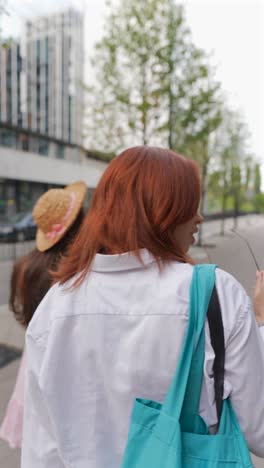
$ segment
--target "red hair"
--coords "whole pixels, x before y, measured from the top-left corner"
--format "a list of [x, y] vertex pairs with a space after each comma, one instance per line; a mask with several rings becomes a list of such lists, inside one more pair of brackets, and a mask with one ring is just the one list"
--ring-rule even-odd
[[140, 249], [145, 248], [149, 250], [159, 263], [174, 260], [193, 263], [191, 259], [181, 251], [176, 243], [174, 234], [177, 226], [190, 220], [197, 213], [200, 200], [200, 175], [198, 165], [193, 161], [187, 159], [171, 150], [153, 147], [140, 146], [128, 149], [113, 159], [105, 171], [93, 195], [91, 205], [77, 237], [69, 249], [68, 254], [61, 262], [57, 271], [54, 276], [55, 280], [64, 283], [75, 275], [80, 272], [72, 287], [79, 285], [88, 273], [96, 253], [120, 254], [126, 252], [134, 252], [140, 260]]

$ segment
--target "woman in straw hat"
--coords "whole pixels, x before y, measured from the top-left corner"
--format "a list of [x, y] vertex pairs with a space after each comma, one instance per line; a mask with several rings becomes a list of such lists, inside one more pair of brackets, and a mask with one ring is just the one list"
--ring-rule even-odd
[[[52, 272], [56, 272], [61, 257], [65, 255], [70, 244], [76, 237], [84, 217], [83, 206], [87, 190], [86, 184], [81, 181], [72, 184], [63, 189], [51, 189], [41, 196], [34, 207], [33, 216], [37, 227], [36, 248], [28, 254], [17, 261], [14, 266], [11, 278], [11, 291], [9, 305], [19, 323], [27, 327], [37, 307], [51, 286], [52, 282]], [[23, 353], [14, 390], [8, 405], [5, 417], [0, 430], [0, 437], [8, 442], [11, 448], [21, 448], [23, 416], [24, 377], [25, 367], [25, 353]]]
[[[198, 211], [201, 191], [199, 169], [195, 163], [169, 150], [150, 147], [129, 148], [111, 161], [96, 188], [89, 211], [82, 225], [77, 241], [73, 243], [54, 276], [57, 281], [42, 301], [27, 331], [27, 386], [25, 398], [25, 422], [22, 449], [22, 468], [121, 468], [128, 433], [130, 416], [135, 397], [163, 402], [171, 383], [182, 347], [189, 314], [189, 293], [194, 267], [188, 251], [203, 219]], [[264, 347], [255, 321], [251, 302], [242, 286], [230, 275], [222, 270], [216, 269], [216, 287], [221, 308], [224, 332], [225, 366], [223, 398], [230, 397], [249, 447], [256, 454], [264, 457]], [[202, 392], [199, 411], [210, 433], [214, 433], [218, 424], [217, 408], [215, 402], [213, 370], [214, 354], [207, 329]], [[258, 297], [264, 308], [264, 295], [262, 291]], [[257, 402], [256, 412], [251, 410]]]

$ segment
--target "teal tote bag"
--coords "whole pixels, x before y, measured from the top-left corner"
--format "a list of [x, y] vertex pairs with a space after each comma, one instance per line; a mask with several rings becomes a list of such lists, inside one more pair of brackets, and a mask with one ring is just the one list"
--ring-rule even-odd
[[153, 401], [139, 399], [135, 401], [132, 413], [127, 444], [121, 468], [246, 468], [253, 467], [248, 448], [230, 401], [223, 400], [222, 414], [217, 435], [210, 435], [206, 423], [199, 415], [199, 406], [203, 375], [203, 369], [205, 346], [205, 320], [209, 303], [215, 280], [215, 265], [195, 265], [190, 290], [190, 302], [189, 319], [182, 349], [173, 381], [163, 404]]

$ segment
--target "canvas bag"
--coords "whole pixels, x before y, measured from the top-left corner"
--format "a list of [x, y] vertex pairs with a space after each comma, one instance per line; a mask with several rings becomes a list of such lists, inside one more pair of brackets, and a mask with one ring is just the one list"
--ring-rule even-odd
[[138, 399], [135, 401], [132, 413], [128, 439], [123, 461], [122, 468], [236, 468], [246, 468], [253, 467], [248, 448], [230, 401], [228, 399], [223, 401], [222, 413], [217, 435], [210, 435], [206, 424], [199, 414], [199, 406], [203, 375], [203, 369], [205, 346], [205, 320], [210, 299], [215, 281], [215, 265], [195, 265], [190, 290], [190, 302], [189, 319], [181, 353], [173, 381], [163, 404], [154, 401]]

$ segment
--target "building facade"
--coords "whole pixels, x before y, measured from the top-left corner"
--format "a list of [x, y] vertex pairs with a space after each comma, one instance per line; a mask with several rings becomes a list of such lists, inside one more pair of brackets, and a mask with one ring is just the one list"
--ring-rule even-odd
[[[19, 43], [12, 40], [0, 45], [0, 122], [28, 130], [74, 145], [82, 145], [83, 109], [83, 20], [81, 13], [72, 9], [66, 11], [38, 18], [25, 22], [23, 34]], [[43, 140], [42, 145], [43, 153], [48, 151]]]
[[82, 147], [83, 85], [83, 20], [81, 14], [72, 9], [63, 12], [25, 22], [24, 32], [19, 42], [10, 41], [0, 44], [0, 220], [12, 217], [17, 213], [30, 211], [38, 197], [50, 187], [62, 187], [78, 180], [84, 180], [88, 186], [88, 202], [92, 192], [108, 163], [96, 160], [97, 156]]
[[0, 145], [0, 220], [8, 218], [20, 212], [30, 211], [38, 197], [49, 188], [54, 187], [62, 187], [79, 180], [86, 181], [88, 188], [88, 193], [87, 202], [88, 204], [92, 193], [108, 163], [94, 159], [93, 154], [82, 148], [77, 148], [80, 159], [78, 163], [75, 161], [63, 160], [52, 157], [44, 157], [38, 154], [16, 148], [4, 146]]
[[63, 159], [78, 163], [82, 163], [82, 155], [83, 151], [81, 146], [51, 137], [45, 134], [30, 130], [17, 126], [0, 122], [0, 146], [24, 151], [33, 153], [50, 158], [57, 159]]
[[26, 23], [21, 42], [21, 50], [24, 66], [24, 73], [21, 78], [22, 126], [42, 134], [46, 134], [57, 139], [80, 145], [82, 141], [82, 119], [83, 111], [82, 107], [83, 85], [83, 20], [81, 14], [72, 8], [64, 12], [38, 18]]
[[22, 124], [21, 96], [22, 66], [21, 48], [19, 44], [13, 41], [10, 41], [0, 46], [0, 122], [8, 122], [12, 125], [21, 126]]

